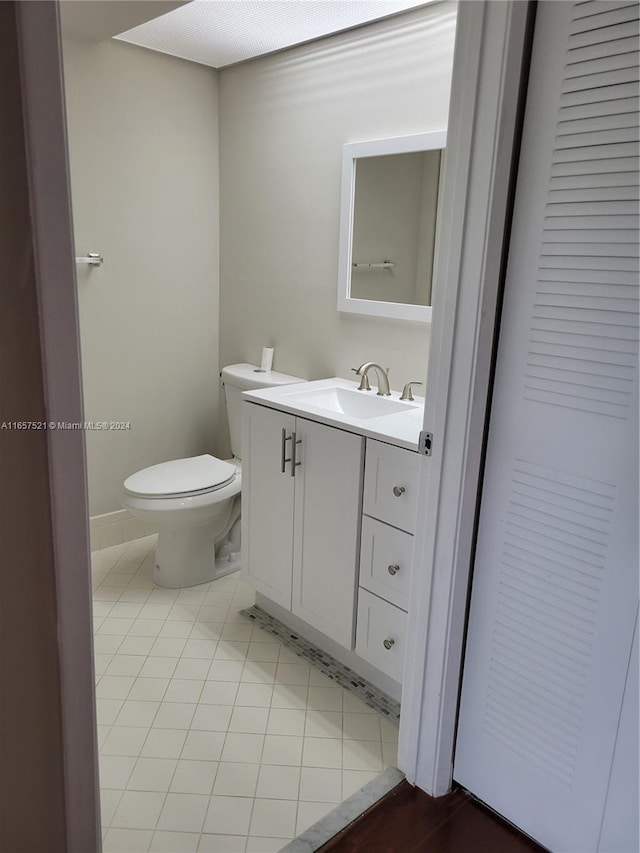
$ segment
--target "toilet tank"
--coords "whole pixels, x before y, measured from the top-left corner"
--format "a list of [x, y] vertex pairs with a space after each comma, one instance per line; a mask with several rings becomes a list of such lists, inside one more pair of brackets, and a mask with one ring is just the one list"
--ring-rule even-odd
[[226, 366], [222, 370], [221, 375], [224, 386], [232, 451], [234, 457], [241, 459], [241, 393], [245, 391], [271, 387], [307, 381], [299, 377], [273, 371], [262, 371], [257, 365], [244, 363]]

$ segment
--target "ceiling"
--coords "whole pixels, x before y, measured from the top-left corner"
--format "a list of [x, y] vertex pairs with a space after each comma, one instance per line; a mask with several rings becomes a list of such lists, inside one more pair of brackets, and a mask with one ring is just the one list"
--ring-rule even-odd
[[93, 41], [99, 41], [110, 38], [142, 23], [171, 11], [185, 4], [188, 0], [60, 0], [62, 30], [64, 34]]
[[426, 5], [434, 0], [192, 0], [188, 2], [160, 2], [156, 0], [62, 0], [64, 31], [77, 36], [99, 40], [113, 36], [123, 41], [213, 67], [219, 68], [359, 26], [419, 6]]

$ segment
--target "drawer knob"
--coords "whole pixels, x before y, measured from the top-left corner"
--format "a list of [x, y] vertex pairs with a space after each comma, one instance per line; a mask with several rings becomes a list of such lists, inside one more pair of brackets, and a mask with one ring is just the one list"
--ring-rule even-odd
[[401, 486], [394, 486], [393, 489], [393, 494], [397, 497], [401, 497], [405, 492], [405, 487]]
[[395, 640], [391, 638], [386, 638], [383, 642], [385, 649], [390, 650], [393, 646], [395, 644]]
[[399, 572], [400, 568], [398, 564], [392, 564], [388, 565], [388, 573], [393, 576], [397, 574]]

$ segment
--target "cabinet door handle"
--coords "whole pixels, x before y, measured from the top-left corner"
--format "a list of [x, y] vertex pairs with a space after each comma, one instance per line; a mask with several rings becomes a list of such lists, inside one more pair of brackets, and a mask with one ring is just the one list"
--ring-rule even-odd
[[301, 444], [302, 440], [296, 438], [296, 433], [294, 430], [292, 433], [292, 452], [291, 465], [291, 476], [295, 477], [295, 468], [301, 466], [301, 461], [297, 461], [297, 446]]
[[385, 649], [389, 650], [394, 646], [395, 642], [396, 641], [392, 638], [388, 638], [383, 641], [383, 642]]
[[286, 436], [286, 429], [284, 426], [281, 431], [281, 473], [285, 473], [285, 467], [287, 463], [291, 461], [291, 457], [286, 457], [286, 442], [291, 440], [291, 436]]
[[405, 492], [405, 487], [401, 486], [394, 486], [393, 489], [393, 494], [397, 497], [401, 497]]
[[392, 564], [388, 565], [388, 573], [393, 576], [397, 574], [399, 572], [400, 568], [398, 564]]

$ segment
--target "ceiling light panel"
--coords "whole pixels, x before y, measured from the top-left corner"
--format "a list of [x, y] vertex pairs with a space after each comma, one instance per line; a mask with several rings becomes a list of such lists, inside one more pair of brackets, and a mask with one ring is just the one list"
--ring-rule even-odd
[[194, 0], [180, 8], [119, 34], [116, 38], [126, 42], [218, 68], [347, 29], [418, 6], [426, 5], [425, 0]]

